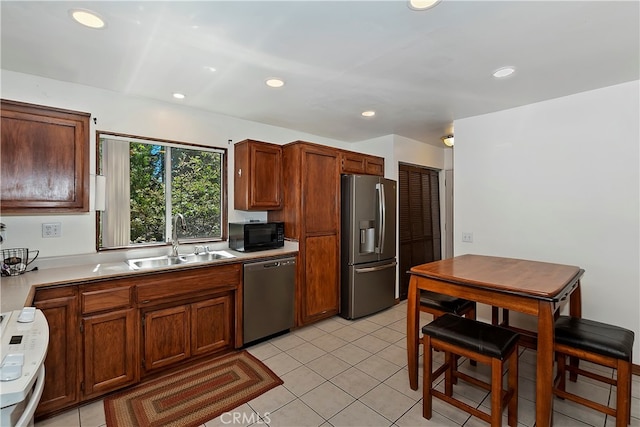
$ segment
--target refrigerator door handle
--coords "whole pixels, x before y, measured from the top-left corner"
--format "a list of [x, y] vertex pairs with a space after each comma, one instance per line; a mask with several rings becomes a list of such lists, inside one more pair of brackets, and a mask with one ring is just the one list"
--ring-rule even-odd
[[385, 218], [386, 214], [385, 201], [385, 192], [383, 183], [376, 183], [376, 190], [378, 193], [378, 224], [376, 224], [378, 235], [378, 245], [376, 248], [376, 253], [383, 253], [384, 249], [384, 240], [386, 223]]
[[383, 270], [394, 267], [396, 267], [397, 263], [395, 261], [388, 264], [383, 265], [374, 267], [356, 268], [354, 269], [355, 273], [368, 273]]

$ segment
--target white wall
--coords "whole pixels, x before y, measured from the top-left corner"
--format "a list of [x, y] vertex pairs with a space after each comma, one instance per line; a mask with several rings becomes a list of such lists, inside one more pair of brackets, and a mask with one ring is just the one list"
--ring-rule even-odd
[[[300, 139], [346, 149], [350, 144], [300, 132], [210, 113], [185, 107], [178, 102], [158, 102], [94, 88], [2, 70], [1, 98], [91, 113], [90, 142], [91, 153], [90, 172], [95, 173], [95, 136], [96, 130], [172, 140], [225, 148], [228, 148], [228, 197], [230, 221], [252, 218], [266, 219], [266, 212], [248, 212], [233, 210], [233, 147], [228, 141], [237, 142], [249, 138], [280, 144]], [[40, 250], [40, 256], [45, 257], [95, 253], [95, 212], [83, 214], [24, 216], [3, 216], [0, 221], [7, 225], [3, 247], [26, 247]], [[60, 222], [62, 226], [62, 237], [42, 239], [41, 226], [45, 222]], [[92, 123], [95, 117], [98, 124]]]
[[[640, 338], [640, 173], [640, 82], [636, 81], [494, 113], [455, 121], [454, 195], [455, 255], [470, 253], [528, 259], [581, 266], [585, 271], [582, 281], [583, 316], [632, 329]], [[473, 232], [473, 243], [461, 243], [461, 232]], [[634, 362], [640, 362], [640, 339], [635, 339]], [[485, 310], [481, 315], [489, 317]]]

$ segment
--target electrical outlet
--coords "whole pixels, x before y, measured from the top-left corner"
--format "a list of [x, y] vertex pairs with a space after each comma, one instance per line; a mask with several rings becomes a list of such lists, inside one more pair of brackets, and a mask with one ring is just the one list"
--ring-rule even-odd
[[51, 238], [60, 237], [61, 235], [61, 223], [57, 222], [59, 223], [43, 223], [42, 226], [42, 237], [45, 238]]
[[473, 241], [473, 233], [469, 232], [462, 232], [462, 242], [472, 243]]

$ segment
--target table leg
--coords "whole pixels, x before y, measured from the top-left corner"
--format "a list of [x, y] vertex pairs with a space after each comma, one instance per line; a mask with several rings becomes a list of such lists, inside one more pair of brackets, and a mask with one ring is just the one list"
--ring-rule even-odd
[[536, 392], [536, 427], [546, 427], [551, 425], [551, 419], [553, 407], [553, 397], [552, 390], [553, 372], [554, 318], [551, 302], [539, 301], [538, 326], [537, 357]]
[[416, 390], [418, 389], [418, 369], [419, 341], [418, 333], [419, 323], [418, 300], [417, 279], [413, 276], [411, 276], [408, 292], [407, 305], [407, 345], [408, 367], [409, 380], [411, 389]]

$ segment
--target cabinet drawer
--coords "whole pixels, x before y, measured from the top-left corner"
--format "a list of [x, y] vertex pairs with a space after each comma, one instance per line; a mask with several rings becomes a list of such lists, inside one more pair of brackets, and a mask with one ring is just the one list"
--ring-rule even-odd
[[137, 291], [137, 303], [144, 305], [169, 299], [195, 297], [202, 294], [215, 292], [219, 290], [234, 289], [238, 286], [241, 280], [241, 263], [220, 266], [179, 271], [148, 276], [138, 282]]
[[94, 313], [107, 310], [111, 310], [131, 307], [134, 300], [134, 286], [130, 285], [110, 283], [111, 284], [91, 285], [83, 285], [80, 290], [81, 298], [81, 308], [82, 314]]
[[48, 288], [38, 288], [35, 293], [34, 302], [35, 303], [52, 300], [60, 298], [67, 298], [72, 297], [77, 295], [77, 286], [60, 286], [62, 287]]

